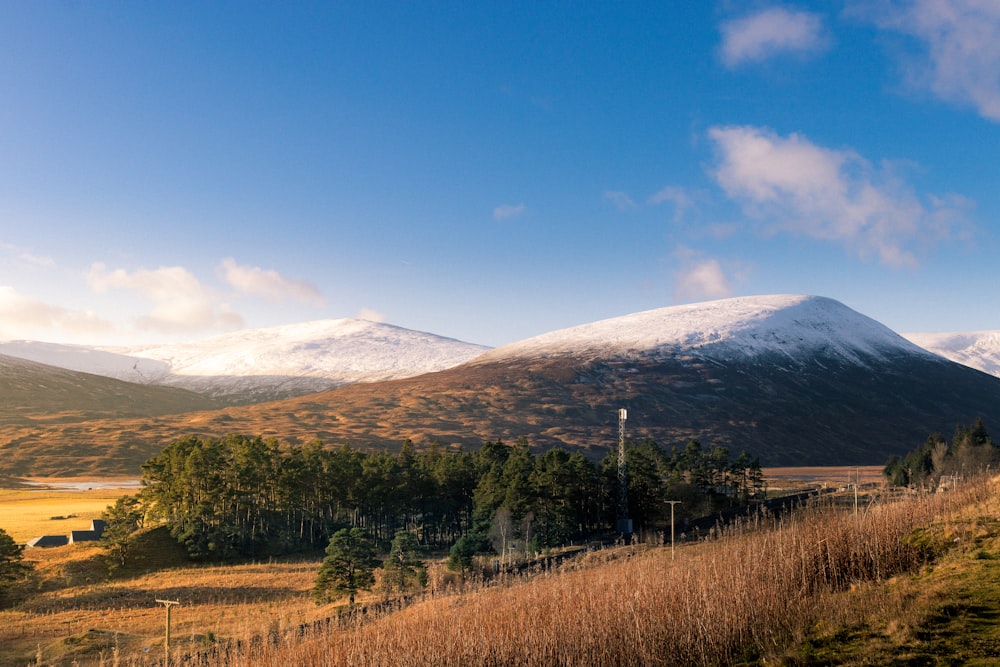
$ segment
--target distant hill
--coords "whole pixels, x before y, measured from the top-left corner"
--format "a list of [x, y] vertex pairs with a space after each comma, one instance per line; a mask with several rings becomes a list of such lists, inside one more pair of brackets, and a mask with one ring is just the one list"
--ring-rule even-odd
[[[218, 436], [233, 432], [271, 436], [290, 443], [321, 439], [325, 444], [396, 448], [406, 437], [423, 446], [434, 442], [475, 448], [486, 439], [527, 437], [534, 446], [581, 449], [598, 458], [616, 442], [618, 407], [628, 407], [627, 435], [632, 439], [651, 438], [664, 445], [683, 445], [689, 438], [758, 455], [764, 465], [882, 464], [889, 455], [909, 452], [935, 430], [950, 434], [957, 424], [983, 417], [988, 427], [1000, 423], [1000, 379], [928, 353], [880, 324], [835, 301], [819, 297], [779, 295], [733, 299], [649, 311], [555, 332], [493, 350], [451, 369], [404, 379], [351, 385], [293, 399], [155, 419], [101, 419], [66, 427], [58, 425], [15, 430], [0, 428], [0, 442], [46, 443], [46, 447], [87, 448], [91, 469], [134, 475], [140, 461], [186, 433]], [[38, 475], [63, 469], [47, 463], [40, 451], [29, 467]], [[10, 470], [11, 460], [1, 455], [0, 470]]]
[[907, 339], [923, 348], [956, 362], [996, 376], [1000, 378], [1000, 331], [981, 331], [962, 333], [911, 333], [903, 334]]
[[96, 374], [140, 384], [172, 386], [202, 393], [232, 404], [246, 404], [313, 393], [345, 384], [403, 378], [452, 367], [479, 355], [490, 348], [394, 326], [357, 319], [333, 319], [267, 328], [243, 330], [193, 342], [126, 348], [98, 348], [27, 341], [0, 342], [0, 353], [69, 369]]
[[0, 423], [11, 424], [77, 422], [85, 419], [147, 417], [218, 408], [220, 404], [215, 400], [186, 390], [164, 387], [143, 386], [86, 373], [81, 373], [0, 354]]

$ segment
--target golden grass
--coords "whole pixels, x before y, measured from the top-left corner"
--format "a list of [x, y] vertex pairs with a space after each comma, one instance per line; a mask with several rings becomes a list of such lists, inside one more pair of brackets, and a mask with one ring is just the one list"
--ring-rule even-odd
[[800, 514], [786, 521], [681, 551], [681, 557], [672, 562], [666, 549], [638, 550], [605, 566], [554, 574], [465, 596], [433, 600], [352, 630], [334, 631], [304, 641], [289, 637], [285, 645], [251, 647], [234, 656], [216, 658], [208, 664], [275, 666], [289, 664], [324, 666], [345, 665], [708, 665], [752, 663], [780, 655], [809, 629], [833, 615], [846, 613], [841, 593], [855, 588], [869, 592], [862, 606], [851, 598], [854, 611], [898, 608], [898, 598], [866, 584], [914, 569], [937, 543], [911, 539], [914, 531], [983, 498], [983, 485], [962, 492], [873, 507], [860, 517], [829, 507]]
[[[187, 566], [110, 582], [102, 580], [96, 551], [51, 550], [39, 563], [40, 592], [13, 611], [0, 612], [0, 664], [27, 664], [41, 645], [45, 664], [102, 664], [110, 665], [115, 640], [120, 649], [117, 665], [143, 665], [161, 657], [164, 611], [155, 598], [180, 600], [173, 612], [174, 664], [271, 667], [290, 665], [695, 665], [768, 664], [841, 664], [835, 657], [812, 663], [801, 656], [851, 641], [870, 641], [875, 634], [891, 650], [920, 642], [919, 630], [933, 615], [915, 609], [914, 599], [944, 600], [948, 580], [930, 586], [927, 572], [947, 572], [947, 560], [912, 576], [924, 556], [958, 544], [984, 550], [987, 565], [1000, 545], [1000, 492], [981, 483], [960, 491], [871, 506], [859, 516], [828, 506], [727, 531], [722, 540], [684, 545], [672, 561], [669, 549], [639, 546], [594, 552], [558, 570], [453, 592], [437, 564], [432, 575], [435, 594], [380, 619], [369, 613], [354, 627], [323, 626], [303, 633], [299, 629], [336, 614], [337, 608], [315, 606], [308, 597], [319, 558], [232, 566]], [[195, 652], [228, 646], [229, 650], [197, 657]], [[380, 599], [375, 592], [358, 601], [369, 604]]]
[[248, 639], [274, 629], [305, 623], [327, 616], [330, 610], [317, 607], [308, 596], [320, 559], [224, 566], [187, 566], [124, 579], [109, 580], [99, 546], [73, 545], [51, 549], [30, 551], [28, 557], [36, 566], [37, 591], [12, 609], [0, 611], [0, 664], [25, 664], [40, 647], [46, 660], [77, 660], [82, 664], [96, 664], [100, 653], [79, 639], [101, 637], [106, 655], [117, 644], [122, 652], [136, 656], [158, 647], [161, 652], [165, 612], [155, 599], [177, 600], [182, 604], [172, 610], [172, 633], [175, 646], [197, 646], [209, 634], [222, 639]]
[[[91, 519], [100, 518], [102, 512], [120, 496], [137, 492], [133, 490], [111, 489], [77, 490], [0, 489], [0, 526], [17, 542], [22, 544], [35, 537], [48, 534], [68, 535], [71, 530], [89, 530]], [[52, 517], [64, 517], [59, 520]]]
[[875, 484], [881, 484], [885, 482], [883, 471], [884, 466], [802, 466], [798, 467], [780, 467], [764, 468], [762, 471], [770, 489], [781, 488], [800, 488], [806, 486], [824, 485], [835, 488], [848, 486], [859, 480], [862, 485]]

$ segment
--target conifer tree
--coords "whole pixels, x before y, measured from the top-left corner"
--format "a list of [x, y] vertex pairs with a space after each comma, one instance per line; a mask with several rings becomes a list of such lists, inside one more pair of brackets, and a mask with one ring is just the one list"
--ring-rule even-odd
[[0, 602], [2, 602], [8, 590], [13, 584], [27, 575], [32, 569], [30, 565], [23, 562], [23, 547], [15, 542], [6, 531], [0, 528]]
[[128, 560], [133, 533], [142, 525], [144, 514], [140, 501], [136, 496], [122, 496], [102, 513], [102, 518], [106, 524], [100, 540], [107, 553], [109, 570], [111, 572], [126, 565]]
[[411, 531], [399, 531], [394, 537], [388, 557], [383, 564], [384, 573], [384, 581], [387, 592], [398, 591], [403, 591], [413, 585], [423, 588], [427, 581], [427, 572], [421, 556], [422, 550], [416, 535]]
[[313, 597], [317, 604], [333, 601], [348, 595], [350, 606], [354, 605], [356, 592], [360, 590], [368, 590], [375, 584], [374, 570], [380, 563], [375, 557], [375, 544], [369, 535], [360, 528], [338, 530], [331, 538], [313, 588]]

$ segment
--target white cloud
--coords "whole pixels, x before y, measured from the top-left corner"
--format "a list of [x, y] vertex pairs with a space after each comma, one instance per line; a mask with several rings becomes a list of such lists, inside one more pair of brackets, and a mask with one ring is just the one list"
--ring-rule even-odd
[[794, 11], [778, 7], [772, 7], [744, 17], [728, 21], [721, 25], [722, 41], [720, 52], [723, 63], [730, 68], [749, 63], [758, 63], [783, 54], [809, 55], [823, 51], [829, 46], [829, 40], [820, 15], [803, 11]]
[[136, 293], [153, 304], [151, 310], [136, 320], [137, 328], [163, 334], [194, 333], [214, 329], [229, 330], [243, 326], [242, 317], [232, 311], [210, 290], [201, 284], [196, 277], [183, 267], [162, 267], [154, 270], [140, 269], [130, 273], [121, 268], [110, 272], [103, 263], [94, 263], [85, 275], [89, 287], [96, 292], [105, 293], [114, 289], [122, 289]]
[[876, 3], [867, 0], [852, 3], [850, 12], [874, 23], [882, 29], [899, 33], [915, 39], [919, 48], [905, 56], [903, 62], [908, 84], [917, 89], [926, 90], [943, 99], [961, 104], [971, 104], [983, 117], [1000, 122], [1000, 3], [996, 0], [887, 0]]
[[627, 193], [620, 191], [605, 191], [603, 194], [603, 199], [611, 203], [620, 210], [625, 210], [635, 208], [636, 204]]
[[267, 270], [257, 267], [238, 265], [233, 258], [226, 258], [221, 263], [226, 282], [242, 294], [261, 297], [274, 301], [290, 299], [319, 306], [323, 306], [323, 296], [316, 287], [304, 281], [294, 280], [283, 277], [276, 270]]
[[16, 289], [10, 286], [0, 286], [0, 339], [33, 339], [40, 338], [54, 342], [60, 340], [76, 340], [93, 335], [110, 333], [113, 328], [111, 324], [90, 312], [72, 310], [49, 304], [18, 293]]
[[706, 257], [700, 252], [681, 246], [674, 252], [681, 266], [674, 276], [674, 302], [687, 302], [725, 298], [733, 295], [732, 283], [721, 263], [716, 259]]
[[493, 211], [493, 218], [498, 221], [520, 216], [526, 211], [526, 207], [523, 203], [515, 205], [503, 205], [496, 207]]
[[953, 199], [927, 198], [927, 204], [922, 203], [907, 184], [895, 177], [890, 166], [885, 164], [878, 168], [853, 151], [830, 149], [819, 146], [796, 134], [780, 137], [767, 128], [745, 127], [714, 127], [708, 132], [718, 151], [718, 163], [712, 174], [728, 196], [741, 204], [745, 213], [754, 218], [770, 221], [771, 231], [785, 231], [845, 245], [864, 258], [874, 257], [888, 266], [915, 265], [913, 245], [953, 237], [963, 224], [961, 211]]

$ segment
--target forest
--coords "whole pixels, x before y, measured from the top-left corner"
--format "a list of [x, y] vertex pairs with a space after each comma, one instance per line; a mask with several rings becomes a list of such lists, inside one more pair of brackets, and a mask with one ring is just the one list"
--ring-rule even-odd
[[[231, 435], [219, 438], [186, 437], [173, 442], [143, 465], [143, 488], [139, 498], [142, 516], [166, 522], [172, 535], [194, 560], [219, 560], [276, 555], [322, 549], [339, 529], [362, 528], [383, 549], [399, 531], [413, 531], [424, 548], [445, 549], [462, 539], [464, 548], [484, 550], [514, 547], [536, 552], [614, 530], [617, 506], [617, 457], [612, 453], [595, 463], [581, 453], [552, 449], [536, 455], [524, 438], [509, 446], [501, 441], [487, 442], [476, 451], [452, 451], [438, 445], [419, 451], [407, 440], [398, 453], [356, 450], [346, 445], [330, 449], [318, 442], [303, 446], [288, 446], [268, 438]], [[760, 464], [744, 452], [733, 460], [725, 447], [706, 449], [695, 439], [682, 448], [666, 450], [653, 441], [626, 444], [628, 507], [636, 532], [655, 530], [670, 518], [667, 500], [681, 500], [676, 518], [695, 517], [760, 496], [764, 485]]]

